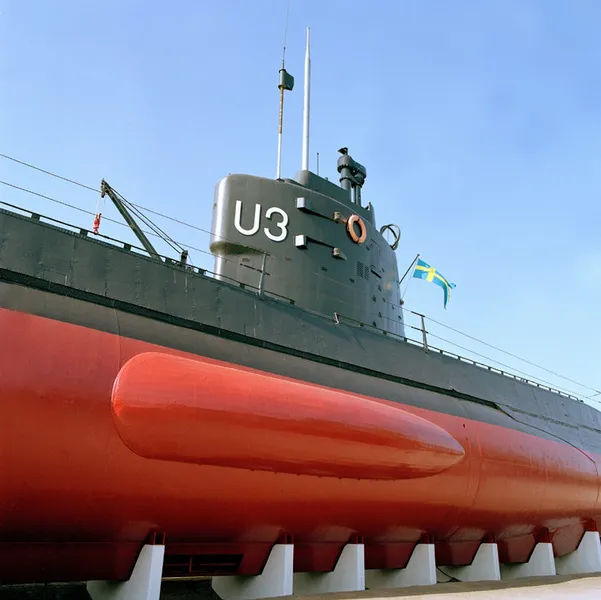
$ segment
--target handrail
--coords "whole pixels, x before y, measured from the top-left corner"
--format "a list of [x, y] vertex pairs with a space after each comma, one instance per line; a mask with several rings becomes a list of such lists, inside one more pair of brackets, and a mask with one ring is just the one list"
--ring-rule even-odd
[[443, 355], [448, 356], [475, 366], [524, 383], [532, 385], [540, 389], [551, 391], [560, 395], [580, 402], [585, 402], [580, 397], [541, 383], [534, 380], [522, 377], [509, 371], [503, 370], [437, 347], [430, 344], [426, 339], [427, 331], [417, 327], [404, 325], [421, 332], [423, 336], [422, 340], [418, 340], [411, 338], [373, 326], [368, 323], [364, 323], [338, 313], [335, 313], [335, 320], [343, 320], [350, 325], [358, 326], [379, 332], [385, 335], [394, 337], [422, 348], [427, 352], [433, 351]]
[[434, 351], [478, 367], [527, 384], [556, 393], [564, 397], [572, 399], [581, 402], [585, 402], [582, 398], [553, 387], [541, 383], [535, 380], [522, 377], [509, 371], [499, 369], [495, 367], [431, 345], [427, 340], [427, 334], [429, 333], [425, 328], [425, 323], [423, 328], [405, 324], [405, 326], [420, 332], [422, 335], [422, 340], [416, 340], [381, 328], [375, 327], [368, 323], [361, 322], [345, 316], [340, 313], [335, 313], [335, 320], [339, 321], [341, 319], [351, 324], [379, 332], [389, 336], [395, 337], [403, 341], [423, 348], [425, 352]]
[[[434, 346], [428, 340], [428, 333], [434, 337], [439, 337], [427, 331], [425, 323], [426, 315], [405, 308], [408, 312], [420, 317], [420, 327], [404, 323], [404, 327], [420, 332], [421, 340], [416, 340], [389, 330], [356, 320], [338, 312], [333, 314], [334, 322], [338, 323], [343, 320], [348, 325], [367, 329], [422, 348], [427, 353], [436, 352], [441, 354], [535, 387], [553, 392], [561, 396], [580, 402], [585, 402], [582, 398], [532, 379], [522, 377], [510, 371], [499, 369], [495, 367]], [[267, 297], [294, 305], [296, 300], [265, 290], [265, 274], [269, 275], [266, 268], [268, 253], [262, 252], [264, 258], [261, 268], [253, 267], [246, 265], [248, 269], [259, 272], [259, 285], [253, 286], [239, 281], [233, 278], [191, 265], [182, 265], [180, 260], [163, 255], [157, 254], [158, 258], [168, 265], [190, 273], [218, 280], [238, 288], [251, 291], [261, 297]], [[100, 233], [95, 234], [88, 230], [55, 218], [44, 215], [1, 200], [0, 204], [4, 205], [27, 214], [28, 218], [39, 221], [43, 218], [52, 223], [71, 229], [74, 234], [109, 245], [117, 245], [126, 251], [132, 252], [136, 250], [147, 254], [148, 250]], [[301, 310], [331, 320], [333, 315], [327, 315], [296, 305]], [[150, 257], [142, 255], [149, 260], [156, 260]]]

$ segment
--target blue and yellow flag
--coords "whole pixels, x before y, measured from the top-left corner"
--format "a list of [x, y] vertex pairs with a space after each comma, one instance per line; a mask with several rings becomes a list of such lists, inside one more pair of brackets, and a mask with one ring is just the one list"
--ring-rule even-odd
[[450, 297], [450, 290], [456, 287], [455, 284], [451, 283], [434, 268], [419, 258], [413, 275], [413, 277], [423, 279], [434, 283], [442, 288], [444, 293], [444, 308], [446, 309], [447, 302]]

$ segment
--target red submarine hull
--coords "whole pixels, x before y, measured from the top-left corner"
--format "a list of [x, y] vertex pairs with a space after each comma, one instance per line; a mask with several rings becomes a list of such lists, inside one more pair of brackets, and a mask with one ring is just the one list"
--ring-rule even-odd
[[435, 542], [438, 564], [469, 564], [482, 541], [497, 541], [501, 562], [525, 562], [537, 541], [552, 541], [557, 556], [575, 550], [585, 529], [595, 529], [600, 512], [599, 456], [569, 444], [509, 428], [315, 384], [27, 312], [0, 308], [0, 445], [0, 583], [127, 579], [142, 545], [155, 535], [166, 539], [165, 575], [259, 574], [274, 542], [295, 542], [295, 571], [326, 571], [332, 569], [343, 546], [354, 539], [365, 543], [366, 568], [404, 567], [416, 542]]

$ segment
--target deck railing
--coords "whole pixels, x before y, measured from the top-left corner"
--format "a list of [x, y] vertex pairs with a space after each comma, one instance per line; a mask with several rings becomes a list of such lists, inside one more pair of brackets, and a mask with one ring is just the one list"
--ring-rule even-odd
[[[409, 335], [402, 335], [374, 325], [347, 317], [341, 312], [336, 312], [331, 316], [298, 306], [297, 308], [311, 314], [355, 327], [361, 328], [420, 347], [424, 352], [440, 354], [474, 366], [560, 395], [581, 402], [585, 401], [580, 397], [567, 391], [556, 388], [529, 375], [524, 377], [509, 370], [498, 368], [433, 345], [428, 336], [436, 337], [426, 327], [427, 315], [403, 307], [404, 313], [417, 317], [417, 326], [404, 322], [405, 334], [409, 331], [416, 332], [416, 338]], [[266, 276], [269, 275], [268, 268], [271, 255], [253, 248], [253, 252], [261, 252], [263, 256], [261, 268], [244, 265], [249, 269], [257, 272], [258, 285], [254, 286], [206, 269], [187, 264], [182, 264], [180, 260], [159, 254], [160, 260], [173, 267], [198, 276], [216, 279], [223, 283], [243, 289], [262, 297], [294, 305], [296, 300], [266, 290]], [[42, 221], [83, 237], [88, 237], [95, 242], [114, 246], [139, 255], [150, 260], [157, 260], [150, 257], [145, 249], [112, 237], [85, 229], [58, 219], [52, 218], [10, 203], [0, 201], [0, 205], [4, 205], [11, 210], [2, 212], [18, 213], [38, 221]], [[483, 357], [496, 363], [493, 358]]]

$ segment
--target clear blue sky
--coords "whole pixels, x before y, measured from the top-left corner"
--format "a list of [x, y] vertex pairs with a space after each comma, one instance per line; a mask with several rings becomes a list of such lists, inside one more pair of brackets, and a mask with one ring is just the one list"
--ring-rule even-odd
[[[312, 27], [312, 169], [319, 151], [321, 173], [335, 179], [336, 149], [344, 145], [369, 169], [363, 197], [374, 204], [379, 225], [395, 221], [404, 232], [398, 256], [401, 273], [417, 252], [457, 285], [445, 312], [440, 288], [413, 279], [405, 296], [408, 307], [598, 389], [601, 385], [601, 239], [599, 235], [601, 211], [601, 3], [597, 0], [373, 0], [292, 0], [288, 33], [287, 69], [296, 77], [296, 89], [286, 97], [283, 172], [290, 177], [299, 169], [305, 26]], [[230, 171], [275, 176], [278, 100], [277, 84], [287, 0], [144, 0], [2, 0], [0, 14], [0, 151], [93, 186], [103, 177], [130, 200], [209, 229], [214, 184]], [[0, 159], [0, 178], [95, 211], [95, 195]], [[0, 185], [0, 198], [91, 227], [91, 218]], [[206, 250], [209, 236], [169, 222], [157, 220], [174, 238]], [[523, 365], [521, 369], [587, 395], [592, 393]], [[103, 222], [103, 232], [122, 238], [130, 236], [125, 229]], [[476, 349], [473, 343], [433, 326], [435, 332]], [[195, 265], [212, 266], [211, 258], [190, 252]], [[483, 347], [481, 352], [520, 368], [518, 364]], [[104, 214], [118, 217], [108, 205]]]

